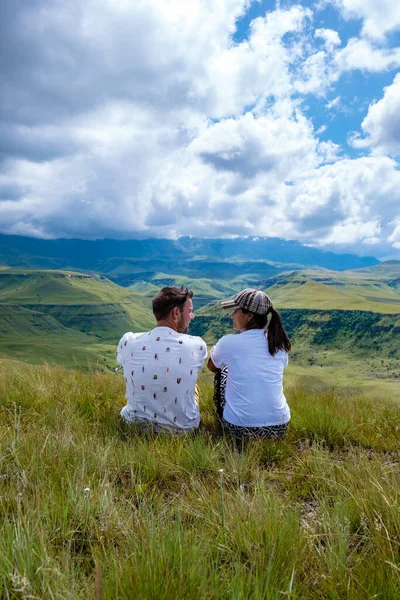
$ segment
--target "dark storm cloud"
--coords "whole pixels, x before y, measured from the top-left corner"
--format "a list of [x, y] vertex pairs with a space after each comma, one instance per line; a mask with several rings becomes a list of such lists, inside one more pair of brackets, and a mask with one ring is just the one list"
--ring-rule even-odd
[[260, 148], [255, 148], [251, 149], [245, 148], [235, 153], [218, 153], [204, 152], [200, 153], [200, 158], [207, 164], [211, 165], [218, 171], [230, 171], [235, 173], [239, 173], [246, 178], [252, 178], [261, 172], [268, 172], [274, 169], [277, 164], [276, 158], [272, 156], [259, 156]]
[[141, 106], [152, 113], [154, 119], [187, 104], [192, 83], [185, 67], [185, 56], [175, 52], [171, 39], [166, 41], [154, 25], [157, 20], [157, 13], [151, 5], [129, 11], [126, 17], [105, 3], [99, 8], [95, 2], [70, 0], [0, 0], [0, 74], [2, 83], [0, 93], [0, 163], [14, 158], [37, 162], [50, 161], [60, 157], [89, 150], [81, 133], [74, 141], [74, 133], [85, 127], [86, 116], [101, 108], [114, 103], [132, 103], [132, 111]]
[[16, 126], [9, 124], [0, 123], [0, 161], [9, 158], [19, 158], [26, 159], [33, 162], [41, 162], [76, 152], [78, 148], [77, 144], [63, 137], [58, 133], [48, 133], [37, 128], [32, 128]]
[[15, 201], [19, 199], [27, 192], [27, 188], [16, 184], [4, 183], [0, 183], [0, 201]]
[[313, 212], [302, 218], [296, 218], [296, 225], [299, 232], [317, 232], [321, 235], [323, 231], [332, 229], [330, 228], [346, 218], [346, 213], [341, 205], [339, 192], [332, 195], [324, 205], [320, 206], [315, 206]]
[[1, 3], [0, 16], [0, 66], [3, 84], [0, 100], [0, 119], [25, 124], [53, 121], [91, 109], [110, 99], [141, 102], [147, 106], [152, 104], [164, 111], [187, 103], [191, 85], [189, 77], [184, 75], [185, 57], [172, 56], [168, 47], [169, 60], [164, 59], [161, 50], [163, 39], [157, 39], [157, 31], [154, 26], [155, 15], [151, 8], [139, 10], [125, 20], [116, 12], [99, 11], [96, 15], [96, 5], [88, 3], [36, 0], [32, 2], [7, 0]]

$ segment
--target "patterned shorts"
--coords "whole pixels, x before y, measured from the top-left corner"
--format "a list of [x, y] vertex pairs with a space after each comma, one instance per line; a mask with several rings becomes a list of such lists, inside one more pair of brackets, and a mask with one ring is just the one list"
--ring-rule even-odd
[[282, 438], [285, 434], [288, 424], [288, 423], [271, 426], [257, 427], [238, 426], [230, 423], [223, 418], [223, 412], [226, 401], [225, 394], [228, 371], [227, 367], [224, 367], [215, 373], [214, 380], [214, 401], [216, 408], [217, 414], [223, 427], [230, 433], [240, 438], [253, 438], [276, 439]]

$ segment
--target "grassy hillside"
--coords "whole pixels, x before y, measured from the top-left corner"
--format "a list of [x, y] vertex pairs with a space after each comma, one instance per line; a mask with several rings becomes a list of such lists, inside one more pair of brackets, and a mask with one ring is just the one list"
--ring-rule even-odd
[[144, 299], [139, 293], [135, 294], [113, 283], [104, 277], [67, 271], [48, 271], [1, 269], [0, 274], [0, 302], [19, 304], [27, 304], [31, 303], [42, 304], [91, 304], [117, 302], [135, 302], [147, 309]]
[[0, 314], [3, 318], [3, 329], [0, 345], [0, 351], [4, 355], [40, 362], [44, 360], [70, 366], [75, 365], [83, 365], [100, 360], [110, 366], [114, 366], [115, 347], [122, 335], [127, 331], [136, 331], [145, 330], [154, 326], [154, 317], [149, 308], [149, 302], [145, 295], [122, 288], [104, 278], [71, 272], [51, 271], [31, 271], [4, 269], [0, 270]]
[[[340, 349], [344, 354], [349, 353], [362, 358], [377, 355], [398, 358], [400, 354], [400, 315], [387, 315], [362, 311], [323, 311], [282, 309], [280, 313], [286, 330], [294, 345], [300, 348], [314, 346], [316, 353], [322, 348]], [[191, 333], [204, 337], [210, 344], [215, 342], [223, 335], [232, 332], [232, 318], [214, 314], [210, 316], [202, 314], [197, 316], [191, 325]], [[221, 310], [216, 307], [215, 312]]]
[[399, 279], [400, 261], [396, 260], [388, 260], [376, 265], [360, 268], [348, 272], [351, 272], [362, 277], [365, 275], [371, 277], [380, 279], [384, 279], [390, 282], [396, 281]]
[[[400, 314], [389, 315], [363, 311], [321, 311], [294, 309], [282, 309], [280, 313], [285, 327], [292, 342], [290, 377], [291, 382], [311, 386], [316, 389], [332, 386], [351, 391], [362, 390], [365, 395], [372, 396], [380, 393], [383, 397], [400, 398]], [[218, 305], [214, 304], [201, 309], [191, 325], [191, 332], [204, 338], [209, 344], [213, 344], [224, 335], [232, 332], [232, 320], [228, 311], [222, 311]]]
[[[203, 279], [192, 280], [184, 276], [169, 276], [162, 272], [155, 274], [150, 282], [141, 282], [131, 288], [123, 288], [102, 277], [73, 272], [0, 269], [0, 307], [7, 308], [6, 322], [14, 321], [13, 327], [3, 334], [0, 349], [3, 354], [40, 362], [44, 360], [70, 365], [75, 364], [77, 354], [81, 365], [96, 361], [98, 355], [110, 369], [114, 364], [114, 349], [121, 336], [128, 330], [146, 330], [154, 326], [154, 319], [150, 309], [150, 297], [163, 285], [186, 285], [195, 291], [194, 302], [197, 316], [191, 327], [191, 332], [203, 336], [209, 344], [231, 331], [231, 318], [219, 308], [219, 300], [231, 296], [246, 285], [245, 275], [230, 281]], [[322, 379], [316, 367], [322, 367], [334, 377], [336, 368], [343, 373], [348, 385], [352, 376], [356, 374], [368, 380], [386, 380], [390, 389], [398, 385], [397, 364], [400, 355], [399, 332], [400, 297], [396, 289], [400, 266], [393, 262], [355, 271], [338, 273], [320, 269], [285, 273], [265, 281], [276, 306], [314, 306], [315, 310], [309, 308], [281, 309], [285, 325], [294, 343], [293, 359], [301, 374], [305, 368], [311, 368], [316, 382]], [[346, 306], [347, 310], [329, 310], [324, 306]], [[15, 343], [15, 335], [22, 331], [23, 342]], [[21, 306], [25, 311], [25, 320], [21, 321]], [[354, 305], [365, 310], [348, 310]], [[88, 336], [76, 337], [77, 332]], [[217, 303], [208, 301], [219, 298]], [[56, 350], [51, 352], [51, 343]], [[384, 360], [384, 367], [378, 362]]]
[[278, 308], [295, 308], [353, 310], [361, 310], [392, 314], [400, 313], [400, 262], [391, 261], [366, 269], [361, 269], [352, 271], [336, 272], [321, 269], [282, 273], [265, 281], [264, 286]]
[[111, 345], [103, 342], [93, 335], [87, 335], [78, 331], [64, 327], [58, 320], [42, 312], [29, 310], [20, 306], [9, 306], [0, 304], [0, 359], [11, 357], [27, 362], [38, 363], [45, 361], [51, 364], [59, 364], [69, 367], [88, 369], [90, 365], [95, 365], [99, 368], [110, 366], [114, 366], [115, 344]]
[[194, 292], [193, 303], [196, 311], [216, 299], [222, 300], [235, 294], [241, 290], [249, 286], [258, 288], [262, 287], [264, 280], [260, 274], [254, 272], [244, 273], [239, 269], [240, 274], [230, 279], [226, 279], [226, 273], [221, 273], [220, 278], [217, 273], [216, 278], [191, 278], [182, 275], [159, 273], [149, 276], [148, 281], [142, 279], [130, 284], [130, 289], [144, 293], [150, 298], [162, 287], [171, 285], [188, 287]]
[[1, 477], [0, 598], [64, 598], [79, 600], [96, 597], [105, 600], [140, 598], [175, 599], [278, 599], [285, 597], [308, 600], [333, 598], [397, 600], [400, 596], [400, 492], [399, 405], [387, 404], [378, 396], [372, 403], [359, 395], [343, 396], [335, 391], [320, 393], [297, 387], [286, 390], [293, 418], [285, 441], [254, 441], [238, 446], [218, 429], [212, 404], [212, 387], [209, 377], [200, 381], [201, 426], [197, 435], [180, 438], [141, 436], [120, 420], [119, 411], [123, 403], [124, 381], [120, 375], [84, 374], [59, 368], [33, 367], [15, 362], [0, 365], [0, 471]]
[[165, 273], [156, 273], [146, 282], [142, 280], [136, 282], [131, 285], [130, 289], [144, 293], [150, 298], [162, 288], [166, 286], [182, 286], [187, 287], [193, 291], [193, 305], [196, 310], [209, 303], [217, 298], [223, 299], [237, 292], [241, 289], [241, 282], [235, 279], [228, 281], [213, 279], [202, 278], [194, 279], [181, 275], [169, 275]]

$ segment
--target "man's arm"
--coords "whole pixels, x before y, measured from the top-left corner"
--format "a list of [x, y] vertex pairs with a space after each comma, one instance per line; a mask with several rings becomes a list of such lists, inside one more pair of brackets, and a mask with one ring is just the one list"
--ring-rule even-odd
[[211, 371], [213, 372], [217, 372], [219, 370], [214, 364], [211, 357], [210, 357], [207, 364], [207, 368]]
[[223, 359], [224, 354], [223, 350], [224, 346], [225, 338], [221, 338], [214, 347], [213, 346], [210, 352], [210, 357], [207, 364], [207, 368], [214, 373], [220, 370], [225, 364], [224, 357]]

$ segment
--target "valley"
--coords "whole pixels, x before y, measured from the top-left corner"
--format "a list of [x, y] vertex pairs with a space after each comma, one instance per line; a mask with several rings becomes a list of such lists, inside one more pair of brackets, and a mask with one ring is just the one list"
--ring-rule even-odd
[[334, 386], [345, 394], [360, 390], [367, 396], [379, 395], [394, 399], [400, 397], [400, 263], [390, 262], [339, 272], [323, 268], [288, 270], [263, 279], [261, 272], [252, 274], [248, 280], [246, 273], [229, 280], [203, 277], [192, 279], [186, 276], [157, 272], [146, 280], [139, 280], [124, 287], [111, 281], [104, 275], [79, 271], [20, 269], [4, 266], [0, 268], [0, 360], [9, 358], [32, 363], [46, 362], [84, 370], [111, 370], [115, 368], [115, 346], [124, 332], [146, 330], [155, 326], [151, 308], [151, 297], [164, 285], [182, 285], [190, 287], [194, 292], [195, 319], [189, 331], [194, 335], [201, 335], [210, 346], [223, 335], [232, 331], [230, 314], [221, 310], [219, 302], [248, 286], [260, 287], [268, 293], [281, 313], [283, 321], [294, 346], [285, 382], [287, 386], [302, 384], [319, 390]]
[[45, 361], [72, 367], [86, 368], [90, 365], [112, 368], [114, 364], [115, 348], [119, 338], [128, 330], [149, 329], [153, 324], [153, 316], [144, 294], [120, 287], [103, 277], [72, 272], [4, 269], [0, 270], [0, 356], [8, 356], [31, 362]]

